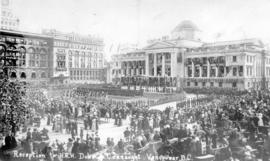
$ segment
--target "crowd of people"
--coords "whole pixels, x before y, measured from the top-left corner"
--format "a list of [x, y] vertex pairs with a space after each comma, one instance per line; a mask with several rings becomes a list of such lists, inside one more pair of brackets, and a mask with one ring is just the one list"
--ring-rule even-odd
[[[214, 99], [209, 100], [205, 99], [197, 100], [191, 103], [182, 104], [175, 109], [169, 107], [164, 111], [149, 111], [148, 109], [133, 111], [131, 121], [130, 132], [126, 133], [125, 137], [129, 144], [133, 146], [133, 151], [137, 154], [141, 154], [145, 151], [151, 153], [161, 155], [168, 155], [177, 156], [190, 154], [194, 158], [211, 153], [218, 160], [229, 160], [233, 159], [246, 160], [254, 160], [259, 158], [263, 160], [270, 158], [270, 113], [270, 92], [262, 91], [255, 91], [240, 95], [227, 95], [219, 96]], [[154, 145], [154, 149], [150, 145]]]
[[[97, 152], [104, 148], [100, 143], [100, 137], [98, 136], [99, 126], [101, 122], [100, 118], [104, 118], [108, 124], [113, 118], [115, 126], [122, 126], [122, 120], [126, 120], [131, 108], [138, 104], [127, 104], [123, 102], [117, 102], [110, 100], [104, 101], [104, 99], [90, 99], [96, 96], [107, 96], [103, 92], [99, 93], [97, 92], [93, 95], [89, 93], [86, 100], [84, 95], [78, 93], [74, 95], [74, 93], [68, 97], [51, 98], [47, 97], [45, 91], [37, 89], [34, 89], [29, 91], [24, 99], [30, 112], [29, 119], [25, 122], [24, 126], [20, 128], [20, 137], [16, 136], [16, 144], [9, 145], [7, 142], [3, 141], [3, 146], [2, 150], [9, 150], [15, 148], [27, 153], [48, 154], [52, 151], [55, 153], [59, 153], [66, 152], [78, 155], [79, 152], [90, 154]], [[53, 141], [48, 134], [49, 131], [65, 135], [67, 134], [71, 136], [65, 143], [58, 140]], [[46, 120], [46, 127], [40, 131], [41, 125], [41, 120]], [[15, 138], [15, 135], [6, 135], [6, 138], [10, 137]], [[114, 145], [112, 138], [110, 141], [110, 145]], [[79, 126], [79, 124], [83, 124], [83, 126]]]
[[[147, 154], [177, 156], [183, 155], [185, 156], [189, 155], [194, 159], [199, 156], [210, 154], [217, 160], [233, 160], [231, 159], [247, 160], [257, 158], [264, 160], [270, 159], [270, 92], [266, 91], [257, 91], [247, 92], [235, 95], [221, 95], [213, 97], [205, 97], [201, 99], [195, 99], [190, 102], [185, 102], [179, 103], [177, 107], [168, 107], [163, 111], [150, 109], [147, 105], [140, 102], [130, 103], [106, 101], [88, 99], [78, 96], [71, 96], [74, 98], [47, 98], [43, 91], [33, 91], [26, 99], [32, 116], [20, 130], [24, 136], [19, 139], [15, 138], [16, 134], [7, 134], [3, 142], [2, 150], [12, 149], [20, 145], [22, 151], [29, 153], [33, 152], [44, 154], [49, 160], [53, 160], [50, 154], [67, 152], [77, 156], [81, 153], [88, 154], [92, 154], [107, 148], [108, 153], [131, 154], [139, 154], [143, 156]], [[119, 140], [114, 140], [114, 138], [107, 138], [106, 145], [100, 145], [99, 127], [102, 117], [108, 124], [112, 119], [115, 126], [122, 126], [124, 120], [130, 119], [130, 123], [123, 133], [123, 138]], [[70, 135], [69, 139], [65, 142], [58, 140], [52, 140], [49, 136], [49, 131], [57, 133]], [[42, 119], [46, 119], [46, 128], [40, 129], [40, 122], [36, 125], [35, 117]], [[82, 128], [79, 124], [83, 124]]]

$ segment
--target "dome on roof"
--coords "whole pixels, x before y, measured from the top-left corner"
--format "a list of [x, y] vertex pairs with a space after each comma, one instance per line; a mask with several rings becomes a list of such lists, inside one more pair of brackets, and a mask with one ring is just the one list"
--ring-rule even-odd
[[198, 27], [191, 21], [189, 20], [185, 20], [183, 21], [175, 27], [173, 31], [171, 32], [177, 32], [181, 31], [185, 29], [191, 29], [197, 31], [199, 31]]

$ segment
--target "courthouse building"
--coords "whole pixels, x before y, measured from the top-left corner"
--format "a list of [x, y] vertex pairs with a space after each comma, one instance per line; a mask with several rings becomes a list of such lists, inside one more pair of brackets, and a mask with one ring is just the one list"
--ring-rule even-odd
[[185, 71], [184, 78], [186, 87], [218, 87], [246, 89], [253, 88], [259, 88], [261, 87], [265, 77], [264, 69], [265, 59], [269, 57], [269, 54], [266, 54], [264, 50], [264, 46], [260, 40], [254, 39], [246, 39], [244, 40], [234, 41], [230, 41], [211, 43], [205, 43], [200, 47], [192, 49], [186, 52], [185, 61]]
[[[136, 57], [136, 51], [126, 54], [113, 56], [112, 64], [121, 64], [116, 67], [112, 66], [113, 80], [119, 84], [120, 79], [123, 86], [135, 86], [140, 85], [142, 89], [151, 92], [162, 92], [180, 89], [181, 88], [196, 88], [207, 87], [234, 88], [241, 89], [260, 88], [264, 85], [268, 86], [270, 71], [270, 56], [268, 52], [264, 50], [264, 45], [259, 39], [249, 39], [234, 41], [221, 41], [213, 43], [206, 43], [201, 41], [198, 36], [200, 31], [196, 25], [190, 21], [183, 21], [172, 30], [170, 37], [163, 37], [162, 39], [151, 41], [151, 43], [140, 51], [140, 57]], [[141, 77], [138, 77], [136, 72], [124, 72], [126, 68], [125, 63], [132, 61], [129, 65], [132, 64], [136, 64], [136, 61], [143, 61], [145, 62], [142, 67], [145, 71]], [[121, 72], [120, 76], [115, 73], [116, 71]]]

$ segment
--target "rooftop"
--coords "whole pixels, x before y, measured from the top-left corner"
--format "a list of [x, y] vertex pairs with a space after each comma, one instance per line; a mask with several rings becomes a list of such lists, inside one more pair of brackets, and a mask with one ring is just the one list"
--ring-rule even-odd
[[261, 40], [254, 38], [250, 39], [245, 39], [239, 40], [227, 41], [223, 41], [211, 43], [206, 43], [201, 46], [204, 47], [215, 47], [219, 46], [234, 45], [241, 45], [246, 44], [246, 45], [248, 44], [257, 46], [261, 47], [265, 46], [264, 45]]
[[28, 36], [37, 37], [48, 38], [52, 38], [52, 36], [45, 35], [43, 34], [33, 33], [21, 31], [7, 30], [0, 30], [1, 35], [2, 34], [5, 34], [14, 35], [22, 37]]

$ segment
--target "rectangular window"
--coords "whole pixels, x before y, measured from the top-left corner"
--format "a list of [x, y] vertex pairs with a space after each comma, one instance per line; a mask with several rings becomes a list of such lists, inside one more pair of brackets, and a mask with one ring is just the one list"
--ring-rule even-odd
[[82, 80], [83, 75], [81, 70], [80, 72], [80, 80]]
[[29, 54], [30, 58], [29, 56], [30, 61], [29, 59], [29, 64], [31, 67], [35, 67], [35, 55], [33, 54]]
[[206, 86], [206, 82], [202, 82], [202, 86], [205, 87]]
[[237, 56], [233, 56], [233, 62], [237, 62]]
[[202, 73], [202, 77], [207, 77], [207, 67], [205, 66], [203, 66]]
[[40, 57], [39, 54], [35, 54], [35, 61], [36, 67], [39, 67], [40, 65], [40, 59], [39, 61]]
[[243, 76], [243, 66], [240, 66], [239, 69], [239, 76]]
[[214, 86], [214, 82], [210, 82], [210, 86], [213, 87]]
[[48, 67], [48, 56], [45, 54], [41, 54], [40, 57], [40, 67]]
[[187, 71], [188, 69], [188, 77], [192, 77], [192, 68], [190, 67], [188, 67]]
[[219, 82], [219, 87], [222, 87], [223, 85], [223, 83], [221, 82]]
[[233, 88], [236, 88], [237, 87], [237, 83], [235, 82], [233, 82], [232, 85]]
[[66, 68], [66, 56], [64, 55], [57, 55], [57, 68], [63, 69]]
[[195, 82], [194, 85], [197, 86], [198, 86], [198, 82]]
[[199, 77], [200, 75], [200, 71], [199, 67], [195, 67], [195, 70], [194, 77]]
[[187, 82], [187, 86], [190, 86], [190, 82]]
[[237, 76], [237, 68], [233, 68], [233, 76]]
[[81, 68], [85, 68], [85, 58], [83, 57], [81, 57]]
[[69, 68], [72, 68], [72, 55], [70, 53], [68, 60], [69, 58]]
[[214, 67], [211, 67], [210, 70], [210, 77], [215, 77], [216, 75], [216, 71]]

